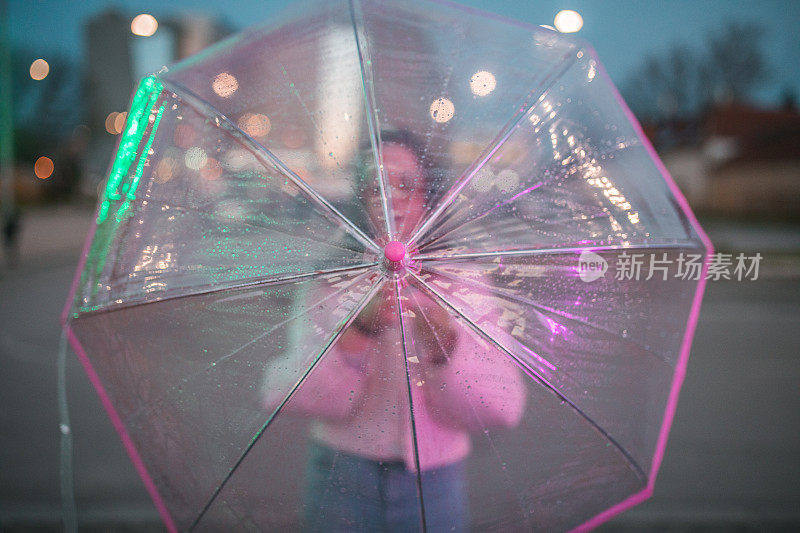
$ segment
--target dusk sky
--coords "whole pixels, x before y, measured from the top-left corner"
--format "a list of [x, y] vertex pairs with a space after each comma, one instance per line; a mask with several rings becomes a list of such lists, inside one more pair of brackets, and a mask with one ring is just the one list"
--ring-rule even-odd
[[[657, 54], [678, 43], [698, 50], [706, 34], [730, 21], [755, 23], [763, 29], [763, 48], [771, 75], [756, 93], [758, 100], [766, 104], [776, 104], [787, 88], [800, 96], [800, 1], [792, 0], [603, 0], [465, 0], [461, 3], [534, 24], [553, 24], [554, 14], [563, 9], [577, 10], [584, 18], [584, 27], [578, 34], [594, 46], [612, 78], [618, 85], [626, 82], [648, 54]], [[57, 53], [80, 62], [83, 54], [83, 25], [89, 18], [105, 8], [114, 7], [131, 16], [145, 12], [158, 18], [187, 13], [197, 13], [217, 16], [237, 30], [266, 20], [280, 11], [289, 2], [276, 0], [169, 0], [132, 0], [128, 2], [101, 0], [8, 0], [12, 46], [36, 57]]]

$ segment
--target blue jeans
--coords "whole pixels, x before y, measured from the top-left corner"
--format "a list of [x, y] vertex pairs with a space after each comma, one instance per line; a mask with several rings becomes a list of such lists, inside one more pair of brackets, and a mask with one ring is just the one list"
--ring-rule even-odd
[[[304, 530], [312, 532], [323, 531], [330, 532], [375, 531], [409, 532], [420, 531], [422, 526], [416, 474], [408, 470], [402, 461], [377, 461], [337, 451], [322, 444], [312, 442], [307, 466], [304, 523]], [[432, 532], [447, 531], [463, 532], [468, 530], [465, 461], [422, 472], [423, 497], [427, 530]]]

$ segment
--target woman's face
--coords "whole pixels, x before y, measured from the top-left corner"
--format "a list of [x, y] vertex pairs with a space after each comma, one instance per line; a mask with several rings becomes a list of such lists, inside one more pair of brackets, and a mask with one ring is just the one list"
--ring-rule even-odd
[[[391, 197], [390, 214], [394, 218], [395, 239], [405, 241], [425, 210], [425, 183], [423, 175], [423, 170], [413, 151], [404, 145], [395, 143], [387, 143], [382, 148], [384, 170], [389, 188], [389, 196]], [[365, 191], [368, 214], [375, 228], [381, 231], [385, 231], [380, 195], [377, 183]]]

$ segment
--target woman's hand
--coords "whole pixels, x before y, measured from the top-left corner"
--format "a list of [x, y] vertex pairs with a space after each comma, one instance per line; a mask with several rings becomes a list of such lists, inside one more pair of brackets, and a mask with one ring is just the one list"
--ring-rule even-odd
[[413, 324], [413, 329], [417, 341], [424, 347], [425, 353], [421, 354], [421, 359], [431, 363], [436, 366], [441, 366], [447, 363], [456, 346], [458, 336], [455, 321], [443, 307], [433, 302], [426, 302], [426, 304], [415, 309], [417, 315]]
[[373, 336], [377, 335], [385, 328], [398, 319], [397, 318], [392, 304], [394, 295], [385, 290], [380, 292], [370, 300], [363, 310], [358, 315], [351, 325], [353, 327], [360, 332], [366, 335]]

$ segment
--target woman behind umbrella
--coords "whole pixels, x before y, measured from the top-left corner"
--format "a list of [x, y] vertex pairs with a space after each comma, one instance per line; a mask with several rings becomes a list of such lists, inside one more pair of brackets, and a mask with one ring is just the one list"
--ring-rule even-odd
[[[432, 531], [465, 531], [468, 527], [466, 461], [471, 449], [471, 436], [491, 428], [516, 426], [523, 414], [525, 391], [517, 369], [510, 362], [489, 357], [486, 347], [427, 295], [415, 289], [404, 313], [408, 345], [414, 350], [405, 362], [393, 283], [386, 283], [312, 371], [283, 410], [311, 418], [310, 452], [306, 475], [304, 527], [308, 531], [417, 530], [422, 523], [420, 499], [424, 502], [425, 526]], [[384, 170], [392, 192], [391, 211], [396, 229], [415, 222], [424, 214], [431, 175], [422, 167], [419, 146], [409, 134], [384, 132], [381, 139]], [[273, 409], [281, 401], [280, 370], [291, 364], [285, 360], [270, 366], [265, 377], [267, 409]], [[374, 228], [383, 226], [378, 187], [367, 187], [364, 200]], [[302, 357], [303, 332], [298, 332], [288, 356]], [[421, 488], [417, 482], [417, 468], [420, 472]], [[320, 299], [319, 293], [308, 298]]]

